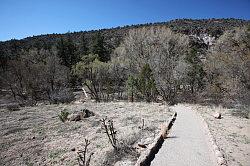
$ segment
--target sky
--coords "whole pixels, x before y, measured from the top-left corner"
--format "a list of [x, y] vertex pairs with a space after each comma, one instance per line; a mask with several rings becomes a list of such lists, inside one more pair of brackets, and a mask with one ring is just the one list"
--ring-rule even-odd
[[30, 36], [43, 34], [60, 33], [98, 29], [108, 28], [127, 25], [154, 22], [161, 22], [181, 18], [191, 18], [195, 19], [204, 18], [237, 18], [249, 20], [250, 18], [250, 0], [0, 0], [0, 41], [4, 41], [12, 39], [21, 39]]

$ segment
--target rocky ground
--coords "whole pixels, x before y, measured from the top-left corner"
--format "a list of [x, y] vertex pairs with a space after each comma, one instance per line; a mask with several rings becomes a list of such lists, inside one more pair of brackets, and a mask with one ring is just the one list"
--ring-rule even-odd
[[[58, 105], [44, 105], [33, 107], [24, 107], [19, 110], [0, 109], [0, 165], [78, 165], [77, 159], [79, 150], [83, 150], [85, 142], [84, 139], [87, 138], [90, 142], [88, 149], [87, 156], [93, 152], [94, 153], [90, 162], [90, 166], [109, 165], [133, 165], [142, 150], [138, 147], [138, 143], [146, 144], [151, 143], [156, 134], [158, 134], [160, 129], [159, 126], [169, 118], [173, 114], [166, 105], [155, 103], [133, 103], [121, 102], [101, 103], [88, 102], [80, 104]], [[114, 121], [114, 127], [117, 131], [118, 142], [120, 150], [117, 153], [108, 141], [108, 138], [103, 129], [100, 120], [105, 117]], [[79, 111], [82, 109], [87, 109], [95, 113], [95, 115], [77, 122], [73, 121], [67, 121], [63, 123], [58, 116], [63, 109], [71, 113]]]
[[[217, 107], [199, 106], [195, 105], [197, 106], [193, 106], [193, 109], [198, 110], [198, 111], [206, 121], [212, 134], [214, 137], [217, 144], [221, 150], [225, 157], [229, 166], [249, 166], [250, 164], [250, 120], [245, 116], [235, 116], [240, 110], [230, 109], [226, 109], [221, 107]], [[217, 119], [213, 116], [216, 112], [221, 113], [222, 117], [221, 119]], [[243, 110], [246, 111], [249, 113], [249, 110]]]

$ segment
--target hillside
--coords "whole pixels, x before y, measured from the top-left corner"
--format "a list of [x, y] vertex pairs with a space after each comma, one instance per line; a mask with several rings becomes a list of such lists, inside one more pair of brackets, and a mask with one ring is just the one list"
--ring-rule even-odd
[[232, 19], [202, 19], [198, 20], [188, 19], [178, 19], [167, 22], [163, 22], [133, 25], [108, 29], [95, 30], [89, 31], [71, 32], [64, 34], [48, 34], [30, 37], [25, 38], [20, 40], [13, 40], [2, 42], [0, 42], [0, 51], [2, 57], [5, 53], [9, 54], [14, 55], [22, 49], [37, 48], [39, 49], [44, 48], [48, 48], [57, 43], [61, 38], [65, 38], [70, 37], [76, 45], [79, 45], [83, 35], [86, 40], [87, 45], [90, 47], [96, 33], [100, 32], [104, 39], [107, 44], [107, 49], [112, 50], [118, 46], [122, 40], [128, 33], [129, 30], [132, 29], [144, 27], [159, 26], [164, 26], [169, 28], [175, 32], [182, 33], [188, 35], [192, 35], [196, 34], [197, 35], [206, 33], [217, 38], [218, 37], [223, 34], [224, 31], [232, 29], [236, 27], [241, 27], [246, 25], [250, 23], [250, 20]]
[[249, 165], [248, 157], [249, 153], [249, 134], [248, 130], [250, 114], [250, 21], [235, 19], [205, 19], [199, 20], [180, 19], [167, 22], [144, 24], [91, 31], [60, 34], [52, 34], [29, 37], [19, 40], [0, 42], [0, 122], [0, 165], [48, 165], [111, 166], [153, 165], [160, 166], [166, 163], [171, 166], [182, 165], [229, 165]]
[[[72, 90], [83, 85], [90, 97], [96, 101], [120, 99], [124, 99], [153, 101], [165, 101], [172, 105], [177, 102], [188, 101], [209, 100], [218, 104], [225, 100], [227, 104], [240, 102], [248, 103], [250, 86], [249, 79], [249, 30], [248, 26], [250, 21], [237, 19], [203, 19], [199, 20], [179, 19], [167, 22], [143, 24], [107, 29], [61, 34], [52, 34], [29, 37], [19, 40], [12, 40], [0, 43], [0, 84], [2, 88], [2, 94], [8, 93], [15, 100], [25, 105], [28, 103], [32, 105], [39, 101], [46, 101], [50, 103], [71, 102], [74, 97]], [[236, 84], [239, 88], [234, 88]]]

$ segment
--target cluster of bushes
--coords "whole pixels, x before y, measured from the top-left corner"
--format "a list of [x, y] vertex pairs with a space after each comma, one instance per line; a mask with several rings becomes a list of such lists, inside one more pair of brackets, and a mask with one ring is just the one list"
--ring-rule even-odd
[[165, 101], [172, 103], [187, 101], [200, 102], [211, 102], [215, 104], [223, 104], [230, 106], [237, 104], [249, 104], [250, 94], [250, 48], [249, 44], [250, 38], [250, 29], [246, 27], [239, 28], [227, 31], [217, 40], [215, 44], [204, 51], [204, 47], [199, 47], [199, 45], [191, 44], [190, 39], [185, 35], [174, 33], [171, 30], [164, 27], [150, 27], [131, 30], [120, 47], [116, 49], [114, 56], [121, 58], [127, 63], [128, 72], [127, 87], [127, 92], [132, 102], [134, 97], [148, 101], [155, 101], [159, 97]]
[[77, 44], [69, 37], [58, 41], [57, 44], [46, 49], [40, 49], [32, 47], [27, 50], [18, 47], [14, 47], [18, 53], [15, 57], [1, 59], [1, 86], [9, 89], [15, 99], [23, 101], [35, 101], [46, 100], [52, 103], [65, 102], [73, 101], [74, 97], [71, 89], [77, 86], [83, 86], [94, 100], [99, 101], [108, 101], [116, 99], [143, 100], [148, 102], [152, 101], [163, 100], [171, 104], [184, 101], [211, 101], [215, 103], [240, 103], [249, 104], [250, 72], [250, 50], [249, 41], [250, 37], [248, 28], [244, 27], [232, 30], [226, 31], [218, 39], [214, 45], [209, 47], [202, 47], [200, 44], [193, 41], [186, 35], [174, 32], [165, 26], [146, 26], [130, 29], [128, 33], [118, 47], [116, 47], [112, 52], [101, 34], [97, 32], [90, 45], [83, 36], [81, 42]]

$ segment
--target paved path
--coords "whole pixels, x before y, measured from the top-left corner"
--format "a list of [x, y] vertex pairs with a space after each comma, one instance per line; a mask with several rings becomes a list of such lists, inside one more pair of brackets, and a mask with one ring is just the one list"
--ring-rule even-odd
[[204, 126], [199, 116], [195, 115], [197, 114], [189, 108], [185, 106], [181, 105], [174, 106], [174, 111], [176, 111], [178, 115], [174, 125], [168, 137], [164, 142], [161, 148], [157, 154], [154, 160], [152, 161], [151, 166], [217, 166], [216, 162], [216, 158], [215, 158], [210, 144], [208, 140], [207, 135], [205, 131]]

